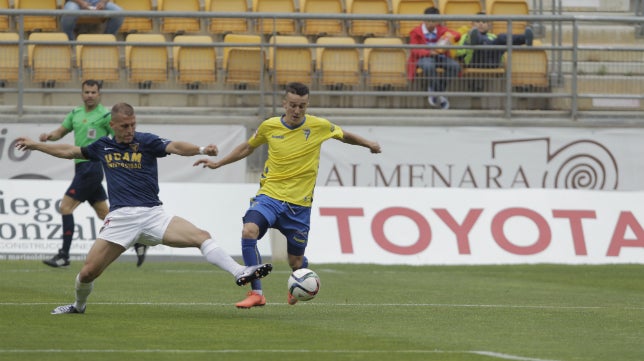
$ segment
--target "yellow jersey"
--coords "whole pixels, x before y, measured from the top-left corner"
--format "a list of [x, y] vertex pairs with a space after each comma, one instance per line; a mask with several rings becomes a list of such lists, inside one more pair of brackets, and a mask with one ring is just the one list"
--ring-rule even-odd
[[303, 206], [311, 206], [313, 199], [313, 194], [318, 172], [320, 154], [322, 143], [331, 138], [342, 140], [343, 132], [341, 128], [326, 119], [306, 114], [304, 122], [295, 128], [291, 128], [284, 124], [281, 117], [273, 117], [262, 122], [255, 133], [247, 142], [253, 147], [257, 147], [263, 144], [268, 144], [268, 157], [264, 166], [260, 181], [260, 188], [257, 194], [264, 194], [275, 199]]

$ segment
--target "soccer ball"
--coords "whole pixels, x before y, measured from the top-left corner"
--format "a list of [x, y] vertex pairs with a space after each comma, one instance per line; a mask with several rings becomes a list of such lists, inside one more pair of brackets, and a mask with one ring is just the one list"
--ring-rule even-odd
[[320, 287], [320, 277], [313, 271], [306, 268], [302, 268], [293, 272], [288, 279], [288, 292], [299, 301], [307, 301], [313, 299], [319, 291]]

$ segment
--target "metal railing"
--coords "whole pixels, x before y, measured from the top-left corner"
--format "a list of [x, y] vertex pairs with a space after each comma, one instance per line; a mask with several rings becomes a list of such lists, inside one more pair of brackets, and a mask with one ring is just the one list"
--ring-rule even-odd
[[[116, 45], [120, 48], [122, 80], [104, 87], [103, 93], [127, 96], [134, 95], [147, 98], [142, 103], [151, 102], [150, 96], [168, 96], [205, 98], [207, 104], [242, 106], [245, 98], [252, 97], [245, 103], [258, 106], [261, 113], [272, 112], [281, 107], [282, 89], [263, 58], [260, 82], [255, 86], [242, 87], [223, 83], [226, 71], [221, 57], [224, 47], [250, 47], [258, 45], [242, 43], [224, 43], [221, 34], [208, 34], [207, 22], [230, 18], [246, 18], [252, 26], [259, 22], [271, 22], [275, 26], [278, 20], [294, 20], [300, 29], [302, 21], [311, 19], [342, 20], [346, 29], [355, 20], [385, 21], [392, 26], [389, 36], [404, 38], [402, 45], [365, 45], [363, 41], [367, 36], [344, 34], [357, 40], [355, 45], [333, 45], [332, 48], [356, 48], [360, 55], [360, 84], [348, 87], [319, 85], [320, 72], [316, 66], [316, 48], [327, 47], [316, 43], [316, 37], [309, 37], [309, 44], [276, 44], [269, 41], [271, 34], [264, 34], [259, 46], [267, 55], [270, 49], [302, 47], [310, 48], [313, 54], [310, 83], [312, 95], [321, 99], [317, 106], [367, 108], [383, 106], [421, 109], [426, 108], [427, 91], [422, 82], [411, 81], [403, 88], [367, 87], [365, 80], [370, 74], [364, 70], [364, 53], [367, 48], [403, 49], [407, 53], [420, 46], [409, 45], [404, 37], [394, 34], [400, 21], [438, 20], [443, 21], [467, 21], [480, 20], [480, 16], [366, 15], [343, 14], [257, 13], [166, 12], [152, 11], [134, 12], [13, 10], [0, 10], [0, 16], [10, 16], [19, 35], [20, 62], [18, 82], [4, 82], [0, 92], [0, 101], [21, 115], [25, 107], [42, 104], [42, 100], [30, 94], [53, 96], [77, 93], [81, 70], [70, 63], [74, 76], [69, 84], [60, 83], [45, 89], [42, 84], [31, 81], [32, 69], [26, 62], [29, 47], [41, 43], [25, 37], [24, 16], [58, 16], [65, 14], [93, 17], [123, 16], [153, 18], [158, 33], [158, 26], [165, 18], [188, 17], [201, 19], [201, 34], [212, 35], [213, 43], [209, 45], [168, 41], [155, 44], [117, 41]], [[640, 111], [644, 109], [644, 92], [641, 87], [644, 79], [644, 47], [639, 43], [606, 46], [592, 42], [586, 43], [580, 33], [584, 26], [610, 23], [622, 26], [643, 26], [643, 17], [617, 17], [557, 15], [518, 15], [514, 16], [486, 16], [488, 21], [507, 21], [510, 32], [520, 22], [545, 25], [545, 36], [532, 49], [546, 51], [548, 84], [547, 88], [516, 87], [513, 82], [512, 60], [518, 49], [510, 45], [489, 47], [506, 51], [505, 70], [501, 77], [482, 78], [488, 87], [483, 92], [469, 89], [464, 78], [451, 79], [446, 92], [437, 94], [450, 97], [454, 109], [482, 109], [508, 119], [527, 110], [555, 111], [566, 114], [574, 121], [585, 111]], [[190, 88], [176, 82], [171, 49], [176, 46], [210, 46], [217, 50], [217, 83]], [[126, 81], [128, 69], [124, 66], [125, 46], [142, 46], [161, 45], [168, 48], [168, 80], [144, 89]], [[460, 49], [459, 45], [447, 45], [448, 50]], [[61, 44], [77, 46], [82, 44], [71, 41]], [[0, 46], [11, 45], [12, 41], [0, 41]], [[82, 43], [86, 45], [101, 45], [97, 43]], [[182, 106], [178, 103], [169, 105]]]

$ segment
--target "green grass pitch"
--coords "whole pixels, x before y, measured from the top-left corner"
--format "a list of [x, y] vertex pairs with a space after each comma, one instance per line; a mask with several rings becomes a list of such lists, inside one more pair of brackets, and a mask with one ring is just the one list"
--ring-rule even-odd
[[469, 266], [395, 266], [328, 264], [310, 265], [321, 277], [321, 291], [314, 300], [291, 306], [286, 305], [286, 281], [290, 271], [285, 263], [275, 263], [274, 272], [265, 279], [264, 288], [268, 303], [265, 307], [246, 310], [235, 309], [234, 303], [244, 297], [248, 288], [235, 286], [232, 276], [204, 262], [147, 262], [138, 270], [131, 260], [115, 262], [96, 282], [85, 315], [49, 315], [53, 307], [73, 301], [74, 278], [82, 262], [74, 261], [69, 269], [50, 269], [38, 261], [0, 261], [0, 360], [156, 360], [329, 360], [518, 361], [644, 361], [644, 265], [567, 266], [563, 265]]

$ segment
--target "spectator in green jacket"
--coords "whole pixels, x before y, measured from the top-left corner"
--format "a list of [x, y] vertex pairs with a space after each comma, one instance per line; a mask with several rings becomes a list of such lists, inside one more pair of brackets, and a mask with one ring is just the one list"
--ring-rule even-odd
[[[461, 59], [465, 67], [474, 68], [497, 68], [502, 66], [502, 58], [505, 53], [506, 49], [491, 49], [487, 47], [483, 47], [479, 49], [474, 49], [473, 46], [488, 45], [500, 46], [507, 45], [508, 39], [508, 34], [501, 34], [495, 35], [489, 31], [490, 23], [483, 18], [472, 23], [472, 29], [460, 38], [459, 44], [464, 46], [457, 51], [457, 58]], [[526, 27], [524, 34], [511, 34], [510, 39], [512, 45], [526, 45], [531, 46], [533, 42], [533, 34], [532, 29]], [[485, 12], [480, 12], [476, 15], [485, 16]]]

